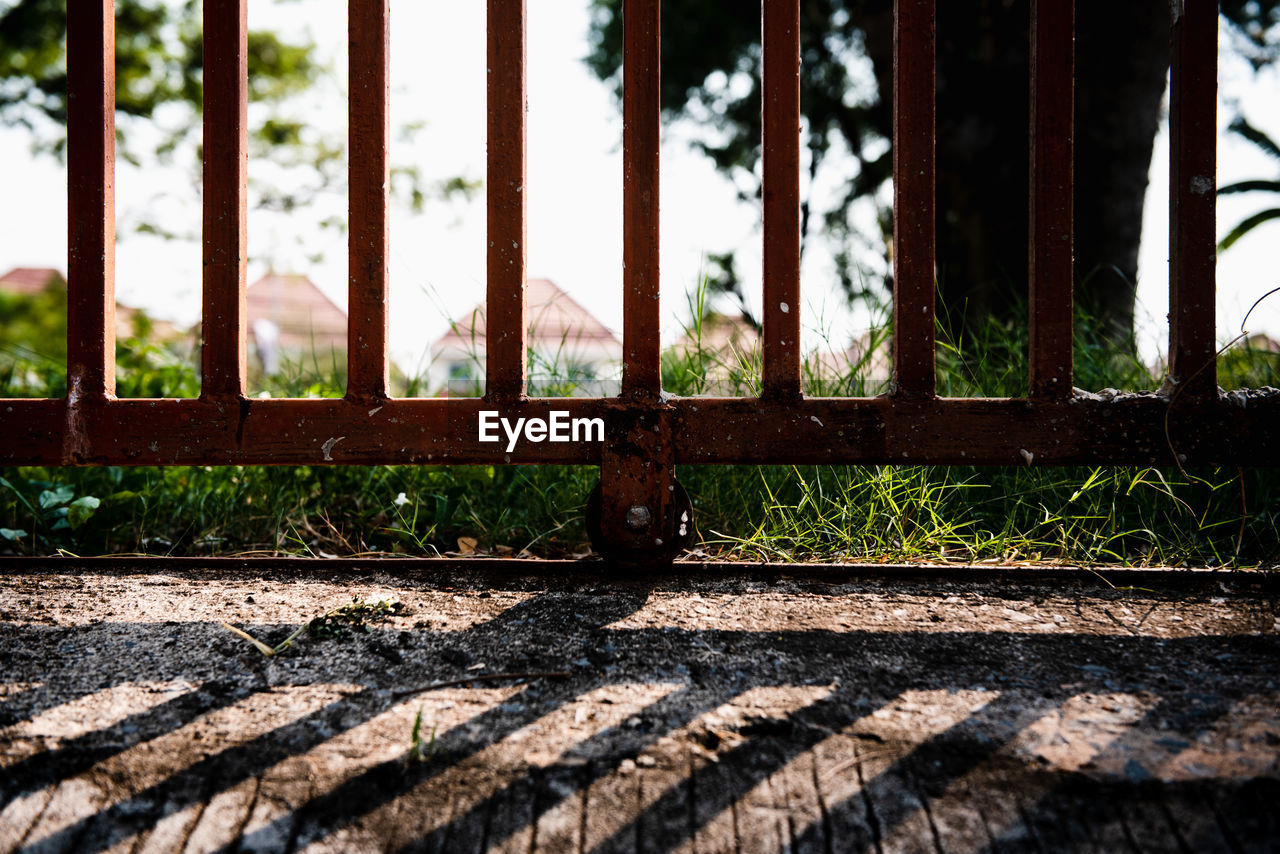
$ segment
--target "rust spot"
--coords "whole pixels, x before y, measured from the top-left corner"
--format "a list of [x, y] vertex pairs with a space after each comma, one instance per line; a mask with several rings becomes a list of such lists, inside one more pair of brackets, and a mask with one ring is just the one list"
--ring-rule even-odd
[[76, 370], [69, 379], [68, 395], [66, 403], [62, 453], [62, 465], [72, 465], [84, 462], [90, 454], [91, 443], [85, 420], [83, 401], [84, 376], [81, 370]]

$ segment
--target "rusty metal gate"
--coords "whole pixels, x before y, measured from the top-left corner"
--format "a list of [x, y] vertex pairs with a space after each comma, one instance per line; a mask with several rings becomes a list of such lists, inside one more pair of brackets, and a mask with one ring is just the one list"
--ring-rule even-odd
[[[1165, 393], [1102, 398], [1072, 391], [1073, 1], [1032, 0], [1029, 392], [1027, 399], [956, 399], [936, 396], [934, 190], [935, 0], [896, 0], [893, 47], [895, 288], [892, 393], [876, 398], [812, 398], [801, 395], [799, 0], [764, 0], [763, 7], [763, 378], [759, 398], [681, 399], [663, 395], [659, 359], [659, 0], [627, 0], [624, 23], [624, 362], [621, 394], [595, 399], [533, 399], [526, 396], [525, 221], [525, 0], [488, 0], [486, 393], [483, 399], [398, 399], [388, 397], [387, 229], [389, 0], [350, 0], [349, 382], [345, 399], [261, 400], [246, 397], [245, 287], [246, 225], [246, 0], [205, 1], [202, 385], [199, 399], [117, 399], [114, 395], [114, 32], [112, 0], [70, 0], [68, 21], [69, 377], [67, 399], [0, 400], [0, 465], [459, 464], [598, 463], [602, 484], [589, 505], [589, 526], [600, 549], [639, 560], [668, 557], [688, 530], [688, 504], [675, 481], [674, 465], [721, 463], [1061, 465], [1083, 463], [1273, 465], [1280, 461], [1280, 397], [1219, 394], [1214, 366], [1217, 3], [1205, 0], [1173, 2], [1170, 371]], [[504, 444], [479, 441], [480, 412], [546, 419], [553, 410], [605, 423], [603, 442]]]

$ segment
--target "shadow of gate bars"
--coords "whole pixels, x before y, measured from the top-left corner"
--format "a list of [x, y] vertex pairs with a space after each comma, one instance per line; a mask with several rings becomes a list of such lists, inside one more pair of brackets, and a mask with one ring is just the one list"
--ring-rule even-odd
[[[1224, 396], [1215, 382], [1215, 252], [1217, 4], [1206, 0], [1174, 0], [1172, 16], [1169, 380], [1161, 392], [1100, 398], [1072, 389], [1073, 1], [1033, 0], [1031, 7], [1030, 356], [1028, 398], [940, 398], [936, 395], [934, 188], [936, 0], [895, 0], [893, 52], [894, 377], [890, 394], [875, 398], [811, 398], [800, 393], [800, 0], [763, 1], [763, 377], [759, 398], [675, 399], [661, 389], [659, 330], [659, 1], [626, 0], [624, 20], [624, 360], [621, 392], [615, 398], [537, 399], [526, 396], [525, 0], [488, 0], [486, 393], [482, 399], [393, 399], [387, 391], [389, 0], [349, 0], [349, 379], [345, 399], [251, 399], [246, 396], [245, 314], [247, 41], [246, 0], [204, 2], [203, 296], [201, 393], [197, 399], [117, 399], [114, 395], [114, 12], [112, 0], [71, 0], [68, 7], [68, 396], [64, 399], [0, 400], [0, 465], [485, 464], [567, 463], [600, 465], [602, 482], [588, 504], [588, 526], [597, 549], [630, 563], [667, 560], [689, 537], [691, 507], [675, 479], [676, 464], [963, 464], [972, 465], [1161, 464], [1276, 465], [1280, 459], [1280, 396], [1267, 390]], [[526, 442], [512, 449], [479, 438], [479, 414], [496, 411], [509, 418], [600, 418], [605, 426], [604, 442]]]

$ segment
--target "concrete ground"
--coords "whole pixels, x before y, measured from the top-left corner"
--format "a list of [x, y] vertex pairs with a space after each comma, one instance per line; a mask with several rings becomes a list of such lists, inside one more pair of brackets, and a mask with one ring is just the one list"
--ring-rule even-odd
[[[611, 583], [604, 563], [530, 577], [431, 561], [419, 570], [227, 570], [204, 566], [98, 569], [24, 565], [0, 575], [0, 851], [547, 851], [815, 851], [1273, 851], [1280, 848], [1280, 609], [1275, 595], [1233, 574], [1190, 584], [1146, 578], [1138, 588], [1086, 572], [1063, 579], [972, 578], [955, 569], [935, 578], [892, 579], [774, 569], [712, 572], [688, 564], [681, 575]], [[269, 658], [224, 622], [273, 647], [325, 613], [329, 618]]]

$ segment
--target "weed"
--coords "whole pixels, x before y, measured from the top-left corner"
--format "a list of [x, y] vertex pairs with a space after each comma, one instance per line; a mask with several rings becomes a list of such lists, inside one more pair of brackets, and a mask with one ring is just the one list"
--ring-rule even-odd
[[352, 598], [352, 602], [334, 609], [310, 621], [305, 628], [311, 637], [320, 640], [336, 639], [341, 640], [349, 638], [353, 632], [367, 633], [372, 631], [372, 624], [382, 622], [394, 615], [402, 613], [404, 608], [402, 603], [383, 599], [367, 602], [357, 596]]
[[285, 640], [273, 647], [257, 639], [247, 632], [222, 621], [222, 627], [248, 641], [260, 652], [267, 657], [273, 657], [280, 654], [293, 646], [293, 642], [306, 630], [306, 626], [300, 628], [295, 631]]
[[371, 625], [385, 620], [394, 615], [403, 613], [403, 603], [382, 599], [367, 602], [357, 596], [352, 598], [352, 602], [329, 611], [313, 619], [290, 634], [285, 640], [273, 647], [261, 641], [245, 631], [225, 622], [221, 623], [222, 627], [251, 643], [264, 656], [275, 657], [293, 646], [295, 641], [305, 632], [314, 640], [348, 639], [353, 631], [366, 632], [372, 631]]
[[410, 746], [407, 756], [409, 763], [425, 763], [430, 761], [437, 751], [437, 725], [433, 724], [429, 735], [424, 742], [423, 735], [423, 710], [421, 706], [415, 717], [410, 736]]

